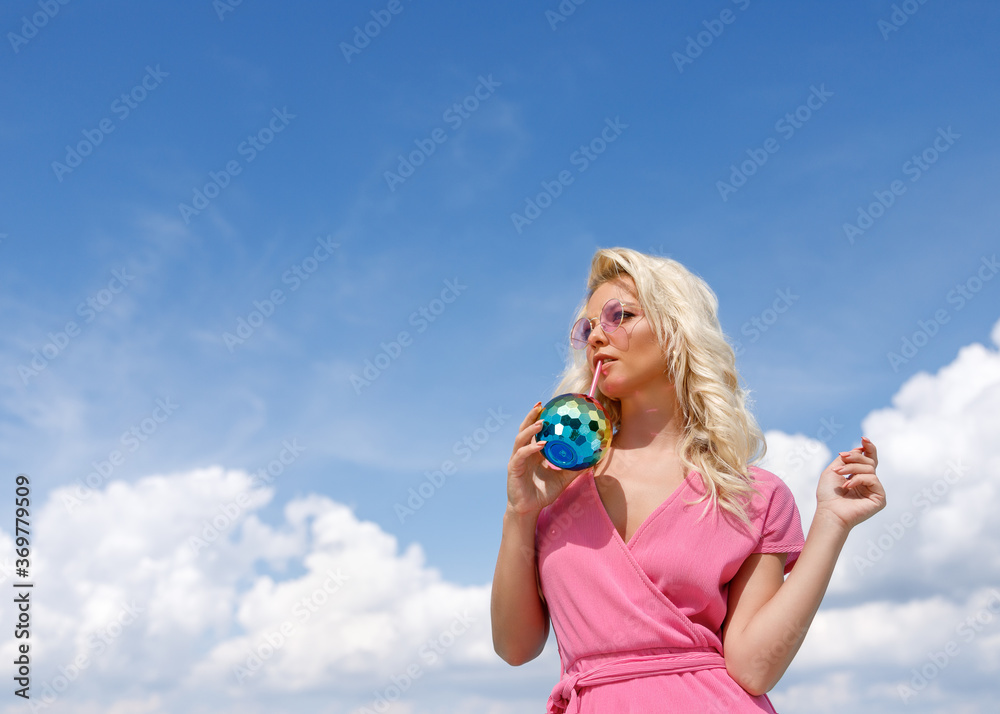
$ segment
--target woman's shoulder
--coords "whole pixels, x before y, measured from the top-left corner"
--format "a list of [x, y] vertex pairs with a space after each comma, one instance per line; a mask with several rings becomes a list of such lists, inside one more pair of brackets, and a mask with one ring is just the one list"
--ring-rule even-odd
[[753, 486], [765, 504], [777, 499], [784, 501], [795, 501], [790, 488], [777, 474], [758, 466], [749, 466], [748, 472]]
[[749, 470], [754, 480], [754, 485], [760, 496], [754, 496], [754, 500], [757, 505], [751, 508], [751, 519], [761, 531], [761, 541], [753, 552], [770, 553], [790, 553], [784, 569], [785, 575], [789, 572], [804, 544], [804, 538], [800, 514], [791, 489], [779, 476], [763, 468], [752, 466]]
[[758, 484], [769, 489], [784, 488], [788, 488], [787, 484], [776, 474], [759, 466], [753, 465], [748, 467], [748, 473], [754, 484]]

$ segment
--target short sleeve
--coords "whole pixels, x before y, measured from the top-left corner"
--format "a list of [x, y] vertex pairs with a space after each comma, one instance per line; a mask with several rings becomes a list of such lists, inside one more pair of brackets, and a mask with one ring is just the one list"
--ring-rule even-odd
[[757, 467], [755, 473], [761, 494], [767, 498], [766, 506], [757, 525], [761, 534], [758, 544], [752, 553], [788, 553], [784, 569], [785, 575], [790, 572], [804, 545], [804, 538], [800, 515], [789, 487], [778, 476]]

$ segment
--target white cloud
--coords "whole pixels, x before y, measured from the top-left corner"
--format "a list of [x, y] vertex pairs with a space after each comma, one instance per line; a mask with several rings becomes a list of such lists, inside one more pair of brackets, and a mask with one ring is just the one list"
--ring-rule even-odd
[[887, 509], [857, 528], [844, 552], [845, 568], [837, 588], [841, 590], [867, 591], [890, 588], [892, 582], [908, 582], [925, 591], [958, 593], [986, 582], [989, 573], [997, 573], [1000, 566], [1000, 522], [994, 517], [1000, 505], [1000, 352], [975, 343], [960, 350], [955, 360], [934, 375], [921, 373], [908, 380], [893, 399], [893, 407], [872, 412], [863, 422], [863, 431], [878, 445], [880, 457], [879, 475], [887, 489]]
[[[833, 593], [855, 597], [907, 596], [906, 588], [915, 589], [910, 595], [949, 590], [955, 595], [972, 586], [984, 584], [983, 574], [1000, 570], [1000, 522], [993, 515], [1000, 510], [1000, 376], [1000, 352], [975, 343], [962, 349], [954, 361], [935, 374], [919, 373], [902, 385], [889, 407], [871, 412], [862, 423], [862, 432], [875, 442], [879, 455], [879, 476], [887, 492], [887, 508], [853, 530], [842, 554], [829, 590]], [[831, 429], [817, 428], [816, 437], [767, 432], [768, 454], [762, 466], [780, 475], [793, 490], [807, 532], [815, 507], [815, 489], [820, 471], [833, 458], [825, 444]], [[1000, 321], [991, 333], [1000, 340]]]
[[[32, 634], [38, 650], [33, 683], [36, 698], [60, 688], [60, 669], [80, 657], [84, 665], [59, 697], [58, 711], [87, 711], [98, 699], [105, 712], [113, 706], [138, 711], [166, 711], [155, 697], [195, 696], [240, 702], [245, 712], [259, 695], [320, 691], [363, 700], [415, 666], [420, 676], [452, 666], [492, 669], [505, 667], [492, 651], [489, 627], [489, 586], [465, 587], [445, 582], [415, 544], [400, 554], [396, 539], [372, 523], [359, 521], [347, 507], [317, 494], [293, 500], [284, 507], [284, 521], [275, 527], [262, 522], [254, 513], [271, 500], [271, 490], [255, 486], [247, 473], [216, 468], [147, 477], [130, 484], [114, 480], [101, 490], [57, 489], [37, 514], [34, 572], [37, 587]], [[0, 544], [0, 556], [13, 557], [13, 543], [7, 535]], [[12, 637], [0, 645], [4, 657], [13, 656], [15, 642]], [[302, 572], [278, 580], [273, 573], [290, 567]], [[3, 603], [4, 616], [10, 621], [10, 604]]]
[[994, 704], [990, 690], [1000, 668], [1000, 589], [990, 588], [978, 590], [960, 603], [938, 596], [909, 602], [873, 601], [854, 607], [821, 609], [801, 649], [773, 698], [780, 711], [834, 712], [847, 710], [873, 714], [904, 709], [913, 712], [986, 711]]
[[[946, 711], [940, 702], [947, 700], [950, 712], [963, 710], [954, 703], [963, 696], [970, 712], [987, 701], [974, 692], [995, 680], [1000, 664], [1000, 524], [995, 517], [1000, 504], [1000, 352], [975, 343], [960, 350], [955, 360], [935, 374], [919, 373], [902, 385], [889, 407], [872, 412], [862, 423], [862, 432], [874, 441], [879, 451], [879, 476], [887, 491], [887, 508], [853, 530], [841, 555], [825, 601], [774, 700], [789, 711], [887, 711], [903, 706], [900, 685], [912, 687], [906, 711]], [[821, 438], [768, 432], [768, 461], [762, 464], [786, 480], [795, 495], [806, 529], [815, 507], [815, 486], [819, 473], [832, 457]], [[946, 658], [956, 666], [943, 668], [918, 691], [909, 681], [917, 672], [934, 670], [934, 660], [951, 642], [954, 653]], [[992, 339], [1000, 346], [1000, 321], [992, 330]]]
[[[962, 649], [968, 649], [981, 635], [1000, 634], [1000, 589], [982, 588], [960, 603], [943, 596], [905, 602], [883, 600], [866, 602], [857, 606], [841, 608], [824, 608], [819, 612], [794, 663], [796, 669], [817, 669], [855, 664], [915, 666], [921, 664], [929, 652], [942, 649], [952, 639]], [[978, 622], [977, 617], [983, 620], [981, 630], [976, 629], [968, 622]]]
[[848, 711], [857, 712], [857, 701], [859, 696], [858, 686], [852, 673], [848, 671], [838, 671], [825, 673], [813, 679], [790, 686], [783, 686], [768, 695], [777, 711], [782, 713], [795, 712], [829, 713]]

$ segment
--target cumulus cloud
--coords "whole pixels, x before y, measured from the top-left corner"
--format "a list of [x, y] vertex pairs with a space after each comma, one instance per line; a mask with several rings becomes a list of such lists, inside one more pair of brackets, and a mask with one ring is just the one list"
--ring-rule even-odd
[[889, 592], [905, 583], [915, 594], [946, 592], [957, 599], [1000, 570], [1000, 522], [995, 517], [1000, 504], [1000, 352], [975, 343], [961, 349], [955, 360], [934, 375], [919, 373], [907, 381], [894, 397], [892, 407], [874, 411], [863, 422], [863, 429], [880, 447], [880, 475], [887, 487], [888, 505], [882, 514], [857, 528], [844, 554], [844, 566], [836, 584], [838, 591]]
[[[852, 531], [830, 590], [838, 594], [882, 595], [904, 582], [921, 593], [937, 592], [950, 584], [956, 594], [981, 581], [983, 572], [1000, 571], [1000, 522], [995, 517], [1000, 500], [1000, 351], [974, 343], [961, 349], [955, 360], [935, 374], [919, 373], [902, 385], [889, 407], [871, 412], [862, 422], [862, 430], [879, 448], [879, 475], [887, 491], [887, 508]], [[833, 457], [825, 444], [840, 425], [828, 420], [812, 435], [767, 432], [768, 454], [762, 465], [780, 475], [793, 491], [807, 530], [815, 509], [815, 487], [819, 473]], [[994, 340], [1000, 340], [1000, 321], [991, 333]]]
[[1000, 589], [990, 587], [978, 589], [961, 602], [940, 596], [906, 602], [874, 601], [852, 607], [820, 609], [806, 640], [773, 699], [781, 711], [840, 712], [846, 709], [864, 714], [898, 711], [922, 712], [991, 711], [995, 706], [995, 681], [1000, 662]]
[[[934, 374], [918, 373], [901, 386], [889, 407], [871, 412], [862, 422], [862, 430], [879, 448], [879, 476], [887, 491], [887, 508], [852, 531], [838, 563], [824, 603], [776, 698], [790, 710], [840, 711], [846, 701], [854, 711], [888, 711], [906, 703], [907, 711], [954, 711], [954, 702], [964, 699], [973, 711], [989, 702], [988, 687], [1000, 669], [1000, 522], [995, 516], [1000, 506], [1000, 351], [975, 343], [960, 350], [955, 360]], [[768, 459], [762, 465], [780, 475], [789, 484], [801, 509], [806, 530], [815, 510], [815, 486], [820, 470], [832, 459], [824, 432], [810, 435], [768, 432]], [[990, 333], [995, 346], [1000, 346], [1000, 321]]]
[[[185, 696], [200, 702], [239, 702], [239, 711], [255, 711], [263, 696], [286, 697], [298, 693], [335, 693], [340, 706], [362, 705], [403, 676], [416, 680], [449, 667], [498, 668], [502, 665], [493, 653], [488, 624], [489, 586], [465, 587], [446, 582], [428, 565], [418, 544], [400, 552], [395, 538], [374, 524], [358, 520], [349, 508], [321, 495], [290, 500], [277, 527], [260, 521], [256, 513], [274, 494], [245, 473], [216, 467], [169, 475], [148, 476], [133, 483], [113, 482], [98, 490], [76, 487], [55, 490], [36, 516], [33, 628], [35, 698], [55, 711], [108, 711], [115, 707], [136, 711], [180, 711]], [[4, 533], [0, 557], [13, 557], [13, 541]], [[11, 637], [0, 645], [4, 657], [14, 657], [15, 640]], [[3, 617], [11, 621], [10, 603], [3, 603]]]

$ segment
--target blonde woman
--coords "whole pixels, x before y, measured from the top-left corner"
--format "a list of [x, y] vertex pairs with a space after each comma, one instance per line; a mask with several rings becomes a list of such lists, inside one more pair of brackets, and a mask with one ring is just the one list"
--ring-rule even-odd
[[766, 694], [782, 676], [798, 649], [819, 606], [850, 529], [885, 507], [885, 492], [876, 475], [877, 449], [867, 438], [851, 452], [843, 452], [820, 474], [815, 515], [806, 540], [790, 489], [775, 475], [752, 465], [764, 455], [763, 437], [738, 382], [734, 354], [718, 323], [716, 297], [706, 283], [675, 261], [618, 248], [597, 251], [592, 261], [587, 294], [570, 335], [575, 350], [555, 394], [588, 391], [597, 361], [603, 362], [595, 394], [615, 426], [611, 444], [595, 467], [582, 471], [561, 470], [546, 461], [533, 437], [541, 428], [539, 401], [521, 423], [508, 468], [508, 499], [492, 592], [491, 609], [494, 649], [506, 662], [517, 666], [538, 656], [554, 626], [561, 663], [560, 679], [548, 700], [548, 713], [775, 712]]

